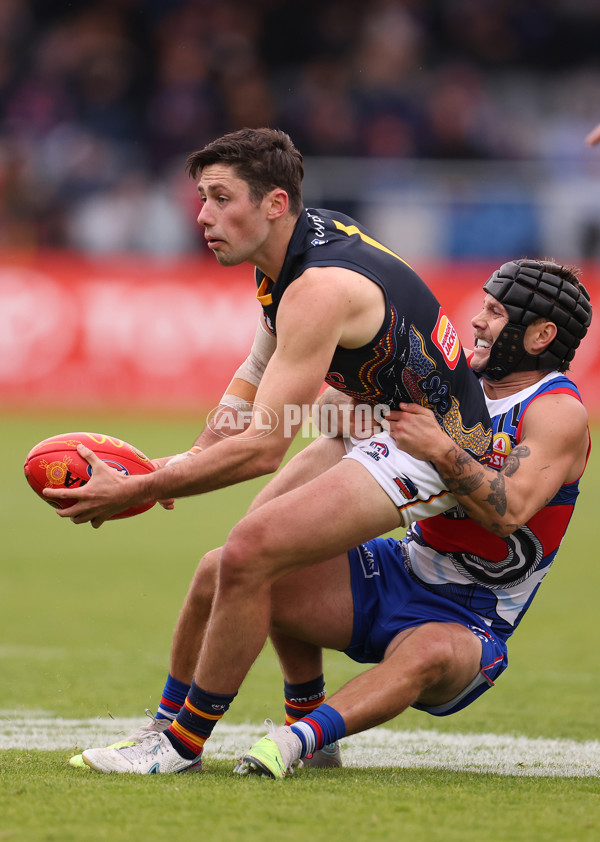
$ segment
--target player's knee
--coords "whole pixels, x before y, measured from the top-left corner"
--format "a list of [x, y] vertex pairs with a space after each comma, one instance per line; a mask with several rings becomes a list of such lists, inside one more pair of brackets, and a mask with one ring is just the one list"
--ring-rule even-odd
[[246, 524], [242, 520], [231, 532], [223, 548], [219, 565], [219, 588], [225, 588], [237, 585], [255, 585], [266, 579], [266, 567], [265, 563], [268, 543], [267, 531], [263, 525]]
[[222, 549], [218, 548], [207, 553], [201, 560], [198, 565], [189, 588], [188, 595], [188, 599], [194, 603], [200, 605], [212, 602], [217, 587], [219, 566]]
[[[443, 682], [452, 671], [456, 663], [456, 652], [454, 642], [443, 630], [435, 629], [430, 625], [419, 627], [416, 633], [419, 637], [418, 646], [411, 654], [408, 660], [410, 664], [410, 671], [416, 692], [420, 693]], [[398, 647], [395, 653], [400, 659], [400, 664], [403, 668], [406, 663], [403, 647]], [[410, 641], [412, 646], [416, 642], [413, 637]]]
[[[450, 637], [441, 634], [430, 639], [422, 666], [420, 687], [422, 699], [430, 699], [430, 704], [437, 704], [448, 700], [448, 694], [452, 695], [461, 690], [476, 674], [478, 664], [475, 659], [467, 658], [464, 653], [457, 651], [456, 641]], [[436, 697], [441, 692], [440, 700]]]
[[440, 635], [430, 643], [427, 653], [427, 657], [424, 662], [424, 666], [426, 670], [430, 675], [432, 681], [436, 682], [448, 672], [452, 667], [455, 655], [454, 648], [450, 640]]

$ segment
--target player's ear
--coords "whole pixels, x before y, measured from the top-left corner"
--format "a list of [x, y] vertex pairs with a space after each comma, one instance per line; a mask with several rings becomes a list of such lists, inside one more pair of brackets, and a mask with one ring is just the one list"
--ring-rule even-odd
[[266, 195], [264, 200], [266, 204], [268, 219], [277, 219], [285, 214], [289, 207], [289, 198], [287, 192], [280, 188], [275, 188]]
[[552, 321], [538, 321], [528, 327], [525, 336], [525, 347], [528, 352], [535, 355], [540, 353], [546, 349], [554, 340], [557, 334], [557, 327]]

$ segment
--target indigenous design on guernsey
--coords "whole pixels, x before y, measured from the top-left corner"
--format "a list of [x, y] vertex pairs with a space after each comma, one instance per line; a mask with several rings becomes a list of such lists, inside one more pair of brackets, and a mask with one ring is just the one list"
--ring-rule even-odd
[[[580, 486], [577, 481], [562, 486], [554, 498], [522, 527], [506, 538], [494, 535], [469, 518], [459, 505], [441, 514], [412, 525], [403, 544], [403, 555], [405, 566], [413, 578], [429, 589], [475, 611], [497, 633], [506, 638], [515, 630], [553, 562], [571, 517]], [[553, 371], [536, 384], [504, 399], [487, 401], [493, 425], [493, 456], [490, 467], [500, 470], [511, 451], [520, 440], [523, 420], [526, 410], [536, 398], [546, 394], [567, 393], [581, 400], [577, 387], [567, 376]]]
[[489, 445], [489, 431], [480, 423], [467, 430], [463, 425], [459, 402], [450, 392], [442, 381], [435, 362], [427, 353], [424, 340], [415, 327], [411, 325], [409, 336], [409, 358], [402, 372], [402, 382], [412, 402], [419, 403], [435, 412], [445, 432], [464, 448], [467, 441], [471, 451], [486, 453]]
[[432, 409], [440, 425], [462, 447], [480, 461], [487, 461], [490, 453], [491, 428], [483, 395], [467, 364], [455, 330], [428, 287], [402, 258], [374, 239], [351, 218], [328, 210], [305, 208], [292, 235], [280, 275], [274, 282], [257, 270], [258, 299], [262, 305], [267, 326], [275, 335], [278, 306], [288, 286], [310, 267], [335, 266], [355, 271], [369, 278], [382, 289], [386, 304], [384, 320], [378, 333], [369, 344], [355, 349], [336, 347], [326, 379], [328, 384], [364, 403], [386, 405], [395, 409], [400, 402], [415, 402]]

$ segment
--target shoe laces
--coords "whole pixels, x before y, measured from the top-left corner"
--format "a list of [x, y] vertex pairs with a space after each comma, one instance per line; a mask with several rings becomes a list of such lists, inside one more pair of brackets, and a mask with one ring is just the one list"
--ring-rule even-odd
[[[267, 737], [271, 738], [276, 744], [285, 763], [287, 759], [286, 755], [293, 755], [295, 747], [294, 742], [300, 742], [298, 737], [294, 734], [288, 726], [276, 726], [270, 718], [264, 719], [264, 724], [267, 729]], [[299, 758], [293, 759], [287, 764], [287, 770], [289, 774], [294, 774], [294, 770], [302, 764]], [[274, 736], [278, 732], [276, 737]]]
[[151, 731], [141, 741], [131, 746], [127, 746], [116, 750], [122, 753], [124, 758], [133, 763], [138, 763], [150, 753], [164, 753], [164, 747], [162, 744], [162, 733]]
[[157, 719], [156, 715], [153, 714], [151, 710], [146, 708], [145, 711], [145, 715], [151, 720], [148, 724], [140, 726], [137, 730], [128, 737], [128, 739], [137, 742], [142, 741], [149, 733], [161, 733], [168, 728], [172, 721], [165, 719]]
[[145, 711], [145, 715], [152, 721], [147, 726], [142, 726], [144, 730], [160, 732], [165, 730], [172, 724], [173, 720], [166, 717], [158, 718], [158, 715], [153, 713], [150, 709], [146, 708]]

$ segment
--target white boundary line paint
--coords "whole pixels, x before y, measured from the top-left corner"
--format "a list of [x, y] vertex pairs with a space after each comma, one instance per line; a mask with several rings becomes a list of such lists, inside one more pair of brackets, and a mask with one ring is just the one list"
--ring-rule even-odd
[[[362, 767], [433, 768], [460, 771], [518, 776], [581, 777], [600, 776], [600, 741], [579, 742], [566, 739], [535, 739], [519, 736], [488, 734], [449, 734], [426, 730], [400, 731], [379, 727], [344, 740], [342, 744], [343, 763], [348, 767]], [[0, 749], [73, 751], [92, 746], [102, 746], [123, 738], [140, 726], [140, 718], [90, 719], [67, 719], [52, 717], [46, 712], [22, 712], [0, 711]], [[234, 759], [266, 732], [264, 726], [220, 724], [205, 749], [206, 758]]]

